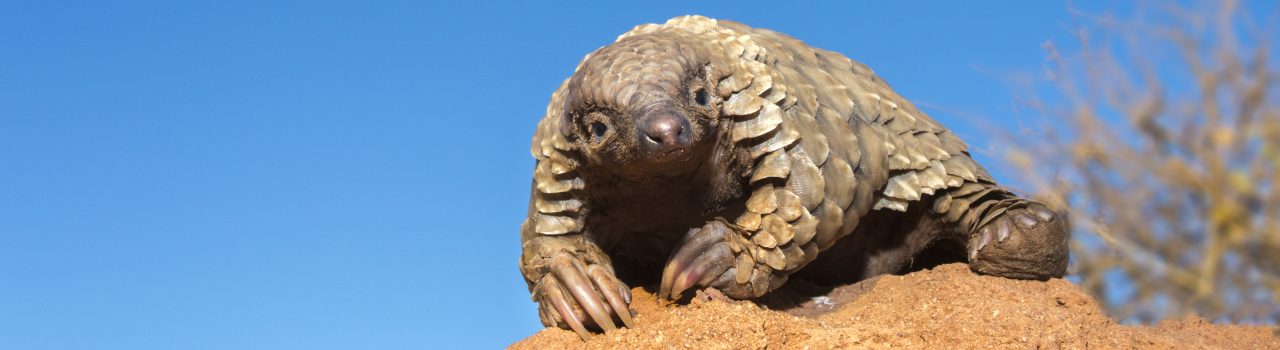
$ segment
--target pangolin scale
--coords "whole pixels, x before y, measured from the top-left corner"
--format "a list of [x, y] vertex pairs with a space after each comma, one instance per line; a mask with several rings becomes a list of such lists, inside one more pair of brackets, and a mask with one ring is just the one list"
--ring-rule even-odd
[[660, 296], [675, 298], [696, 287], [713, 287], [736, 299], [761, 297], [797, 274], [819, 281], [851, 281], [901, 270], [931, 247], [927, 254], [952, 256], [980, 273], [1033, 280], [1063, 276], [1067, 259], [1066, 219], [1037, 202], [1018, 197], [999, 185], [972, 158], [961, 140], [892, 90], [867, 67], [840, 54], [816, 48], [777, 32], [699, 16], [687, 16], [637, 27], [584, 58], [571, 77], [555, 91], [534, 136], [531, 151], [536, 160], [528, 217], [521, 226], [522, 254], [520, 266], [545, 325], [573, 329], [583, 336], [633, 323], [628, 284], [658, 283]]

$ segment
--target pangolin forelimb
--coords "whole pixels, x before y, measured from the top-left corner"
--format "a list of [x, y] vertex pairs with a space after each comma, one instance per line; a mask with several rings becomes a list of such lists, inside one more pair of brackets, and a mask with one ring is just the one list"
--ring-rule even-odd
[[545, 326], [556, 326], [573, 330], [585, 340], [591, 336], [589, 329], [608, 331], [623, 325], [629, 327], [634, 324], [629, 306], [630, 300], [630, 289], [615, 276], [609, 259], [596, 245], [576, 236], [548, 236], [538, 237], [524, 242], [521, 269], [530, 284], [533, 300], [539, 304], [540, 319]]
[[784, 269], [775, 270], [764, 261], [771, 252], [764, 249], [747, 237], [746, 232], [722, 219], [711, 221], [699, 228], [691, 229], [668, 260], [663, 272], [659, 293], [660, 298], [677, 298], [695, 286], [716, 288], [728, 296], [739, 299], [746, 299], [758, 297], [784, 283], [788, 277]]

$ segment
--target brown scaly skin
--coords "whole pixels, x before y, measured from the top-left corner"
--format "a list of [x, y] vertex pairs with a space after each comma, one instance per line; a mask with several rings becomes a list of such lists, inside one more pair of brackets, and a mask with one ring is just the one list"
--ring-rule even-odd
[[528, 219], [523, 223], [521, 267], [544, 325], [572, 329], [583, 337], [633, 324], [628, 286], [659, 282], [659, 296], [674, 299], [695, 288], [713, 287], [736, 299], [757, 298], [782, 285], [794, 273], [819, 281], [852, 281], [903, 269], [925, 249], [966, 262], [977, 272], [1012, 278], [1045, 279], [1064, 275], [1067, 258], [1067, 222], [1042, 204], [1018, 197], [1001, 187], [969, 156], [964, 143], [893, 91], [866, 67], [837, 53], [813, 48], [785, 35], [732, 22], [687, 15], [660, 25], [642, 25], [588, 56], [554, 94], [533, 138], [535, 165]]

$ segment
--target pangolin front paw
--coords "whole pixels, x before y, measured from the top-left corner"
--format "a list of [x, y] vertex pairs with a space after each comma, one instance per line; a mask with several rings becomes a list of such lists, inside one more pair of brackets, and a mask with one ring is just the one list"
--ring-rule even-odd
[[1060, 277], [1065, 274], [1068, 255], [1068, 241], [1066, 220], [1040, 203], [1028, 201], [1014, 205], [983, 226], [969, 240], [969, 257], [971, 269], [980, 273], [1018, 279], [1044, 279]]
[[[745, 299], [758, 297], [768, 290], [769, 279], [768, 272], [759, 271], [747, 248], [750, 243], [740, 234], [721, 221], [711, 221], [702, 227], [690, 230], [668, 261], [664, 269], [658, 296], [662, 298], [676, 299], [691, 288], [696, 286], [716, 288], [726, 295], [736, 299]], [[767, 288], [753, 288], [753, 284], [762, 284]]]
[[537, 283], [533, 289], [533, 299], [539, 304], [539, 315], [543, 324], [573, 330], [585, 340], [591, 337], [588, 327], [595, 330], [609, 331], [618, 328], [617, 320], [627, 327], [633, 327], [632, 316], [628, 307], [631, 297], [629, 288], [618, 279], [610, 268], [602, 265], [587, 263], [566, 253], [558, 253], [550, 259], [549, 270]]

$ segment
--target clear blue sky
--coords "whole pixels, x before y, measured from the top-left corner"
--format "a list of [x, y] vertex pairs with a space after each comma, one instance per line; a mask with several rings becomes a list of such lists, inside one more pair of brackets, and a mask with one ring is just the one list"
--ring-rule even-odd
[[1005, 73], [1040, 71], [1043, 41], [1068, 41], [1066, 3], [1055, 1], [945, 2], [933, 3], [865, 2], [833, 4], [633, 2], [623, 5], [486, 5], [468, 0], [454, 4], [224, 1], [182, 4], [34, 1], [0, 2], [0, 349], [413, 349], [504, 346], [541, 328], [516, 265], [519, 251], [517, 230], [526, 209], [532, 161], [528, 153], [529, 138], [551, 92], [584, 55], [634, 26], [692, 12], [781, 31], [869, 64], [901, 93], [978, 146], [985, 145], [983, 129], [965, 118], [987, 118], [992, 123], [1011, 123], [1011, 94]]

